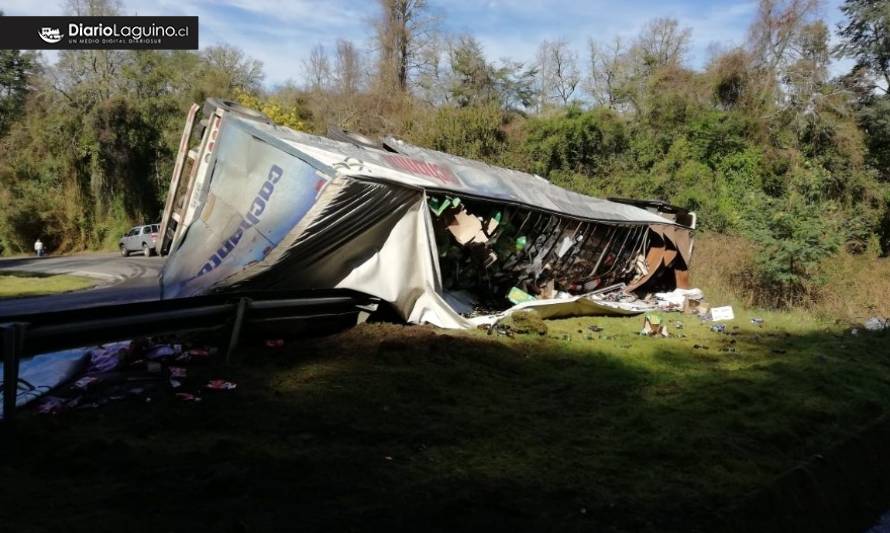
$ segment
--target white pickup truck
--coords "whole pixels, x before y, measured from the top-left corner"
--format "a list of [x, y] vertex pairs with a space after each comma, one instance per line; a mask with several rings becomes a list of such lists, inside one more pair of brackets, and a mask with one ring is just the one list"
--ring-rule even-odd
[[119, 249], [122, 256], [127, 257], [133, 252], [138, 252], [147, 257], [151, 256], [155, 252], [159, 233], [159, 224], [151, 224], [142, 226], [136, 226], [130, 229], [119, 241]]

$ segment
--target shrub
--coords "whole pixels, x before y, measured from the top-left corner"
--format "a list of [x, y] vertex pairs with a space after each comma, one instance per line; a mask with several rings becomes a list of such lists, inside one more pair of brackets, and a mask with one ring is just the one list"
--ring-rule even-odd
[[406, 138], [412, 143], [458, 156], [495, 162], [502, 156], [507, 147], [507, 138], [502, 128], [506, 117], [497, 105], [485, 105], [458, 108], [450, 107], [440, 108], [430, 113], [425, 113], [407, 129]]
[[816, 276], [818, 264], [836, 252], [842, 241], [837, 228], [818, 215], [818, 207], [799, 203], [783, 210], [777, 210], [769, 217], [765, 230], [758, 235], [761, 249], [756, 262], [757, 272], [764, 287], [769, 294], [764, 303], [779, 307], [807, 304], [808, 287], [820, 285], [822, 281]]
[[572, 108], [567, 113], [549, 117], [532, 119], [528, 123], [528, 132], [524, 147], [532, 164], [532, 171], [545, 177], [555, 170], [562, 170], [581, 173], [594, 177], [608, 170], [611, 159], [625, 151], [628, 144], [627, 134], [622, 119], [612, 111], [600, 108], [584, 112]]

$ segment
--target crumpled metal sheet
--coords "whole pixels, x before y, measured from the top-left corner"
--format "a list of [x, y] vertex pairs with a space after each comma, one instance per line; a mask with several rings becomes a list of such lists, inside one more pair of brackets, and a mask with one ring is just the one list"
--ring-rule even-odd
[[[457, 313], [444, 299], [434, 231], [426, 191], [448, 190], [498, 201], [526, 204], [592, 220], [674, 226], [670, 221], [637, 207], [582, 196], [556, 187], [539, 178], [429, 151], [417, 151], [400, 144], [406, 154], [394, 154], [332, 141], [229, 115], [223, 120], [212, 161], [212, 172], [205, 191], [198, 191], [199, 210], [171, 253], [160, 276], [164, 299], [238, 288], [250, 290], [351, 289], [389, 301], [404, 319], [416, 323], [429, 323], [448, 328], [473, 327], [474, 323]], [[533, 308], [548, 318], [573, 314], [631, 314], [639, 311], [581, 296], [568, 299], [529, 302], [510, 309]]]
[[342, 175], [436, 191], [444, 191], [497, 201], [512, 203], [594, 221], [675, 225], [675, 223], [658, 215], [634, 206], [588, 196], [563, 189], [538, 176], [488, 165], [484, 163], [414, 146], [388, 137], [385, 142], [399, 153], [358, 146], [263, 123], [232, 117], [226, 120], [240, 121], [239, 126], [261, 137], [267, 136], [294, 149], [315, 164], [329, 167]]

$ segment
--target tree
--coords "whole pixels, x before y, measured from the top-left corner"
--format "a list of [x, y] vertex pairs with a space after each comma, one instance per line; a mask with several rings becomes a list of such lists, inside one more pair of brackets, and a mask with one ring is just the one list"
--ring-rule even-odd
[[759, 59], [761, 67], [771, 72], [777, 72], [779, 68], [788, 62], [790, 58], [789, 52], [792, 45], [798, 38], [801, 31], [817, 12], [820, 6], [819, 0], [760, 0], [757, 12], [749, 30], [749, 38], [754, 56]]
[[378, 52], [379, 56], [378, 77], [383, 90], [397, 89], [403, 92], [407, 90], [412, 73], [419, 67], [418, 59], [422, 57], [421, 51], [430, 38], [433, 28], [433, 18], [429, 15], [427, 0], [379, 0], [381, 12], [376, 24]]
[[[59, 53], [59, 60], [55, 68], [49, 72], [55, 77], [55, 88], [73, 105], [82, 113], [86, 113], [101, 101], [110, 97], [119, 89], [120, 73], [128, 57], [126, 51], [100, 49], [98, 50], [64, 50]], [[121, 6], [118, 0], [67, 0], [67, 14], [78, 16], [120, 16]]]
[[16, 50], [0, 50], [0, 138], [7, 131], [10, 125], [23, 111], [26, 97], [31, 91], [31, 79], [36, 75], [37, 67], [33, 54]]
[[814, 113], [817, 100], [828, 77], [829, 47], [828, 43], [829, 35], [827, 26], [821, 21], [816, 21], [801, 28], [792, 45], [797, 59], [787, 67], [783, 79], [788, 88], [789, 98], [789, 103], [793, 108], [808, 114]]
[[713, 89], [713, 95], [718, 106], [724, 110], [730, 110], [750, 103], [753, 72], [751, 56], [749, 52], [740, 47], [723, 52], [714, 57], [708, 67], [708, 73], [712, 77]]
[[346, 96], [353, 95], [358, 92], [362, 84], [363, 68], [360, 53], [351, 41], [343, 39], [338, 39], [336, 45], [336, 54], [334, 64], [334, 73], [333, 77], [335, 82], [337, 91], [341, 94]]
[[502, 107], [507, 110], [522, 111], [529, 109], [533, 105], [535, 95], [534, 86], [537, 70], [536, 66], [526, 67], [524, 63], [502, 58], [501, 65], [495, 71], [495, 81]]
[[587, 90], [597, 104], [613, 109], [619, 109], [624, 101], [622, 90], [629, 76], [630, 68], [627, 51], [620, 37], [616, 37], [610, 45], [603, 45], [591, 39], [588, 43], [589, 53], [589, 75], [586, 85]]
[[546, 104], [552, 101], [556, 101], [563, 106], [567, 105], [575, 92], [581, 80], [578, 64], [577, 53], [571, 50], [565, 40], [561, 39], [553, 42], [543, 41], [540, 45], [538, 51], [538, 74], [541, 80], [540, 85], [542, 104]]
[[629, 108], [637, 112], [642, 112], [653, 77], [658, 77], [660, 71], [681, 71], [689, 45], [691, 30], [687, 28], [681, 28], [676, 20], [667, 18], [656, 18], [647, 23], [635, 39], [627, 46], [618, 38], [610, 45], [602, 45], [591, 40], [589, 44], [590, 56], [590, 76], [588, 80], [588, 87], [595, 100], [614, 109], [625, 110]]
[[441, 105], [449, 101], [450, 82], [449, 75], [450, 40], [439, 34], [434, 34], [430, 42], [421, 52], [422, 56], [421, 66], [418, 70], [416, 84], [417, 90], [415, 94], [423, 101], [431, 105]]
[[311, 49], [309, 57], [304, 63], [309, 90], [319, 93], [326, 91], [331, 86], [331, 70], [330, 63], [325, 49], [323, 45], [319, 44]]
[[450, 99], [460, 106], [468, 106], [488, 103], [496, 99], [495, 71], [485, 58], [481, 45], [477, 39], [468, 35], [463, 35], [449, 42], [449, 62], [451, 70]]
[[890, 95], [890, 3], [883, 0], [846, 0], [840, 8], [848, 19], [846, 24], [839, 24], [839, 33], [843, 41], [836, 51], [842, 56], [856, 59], [855, 71], [861, 68], [867, 69], [874, 77], [881, 79], [881, 83], [874, 83], [872, 87]]
[[784, 208], [775, 210], [767, 220], [766, 226], [758, 237], [762, 247], [757, 259], [758, 273], [766, 286], [773, 289], [774, 299], [770, 304], [778, 306], [787, 306], [799, 304], [821, 260], [837, 251], [841, 243], [840, 231], [824, 218], [819, 216], [819, 207], [797, 199], [790, 200]]
[[450, 41], [448, 45], [448, 88], [446, 100], [461, 107], [493, 104], [502, 108], [520, 110], [532, 105], [534, 91], [532, 87], [536, 72], [535, 68], [525, 68], [523, 63], [503, 59], [498, 66], [491, 63], [486, 59], [481, 45], [478, 40], [471, 36], [464, 35]]
[[635, 42], [635, 47], [643, 64], [651, 71], [661, 67], [682, 65], [688, 52], [691, 35], [691, 28], [680, 28], [677, 20], [670, 18], [656, 18], [649, 22], [644, 28]]
[[262, 62], [248, 56], [241, 50], [231, 45], [226, 45], [207, 47], [201, 54], [203, 62], [204, 75], [212, 81], [220, 89], [229, 94], [239, 91], [254, 91], [258, 90], [264, 78]]
[[[0, 138], [7, 131], [11, 123], [22, 113], [26, 97], [31, 90], [31, 81], [38, 71], [38, 66], [33, 53], [16, 50], [0, 50]], [[0, 17], [4, 16], [2, 10], [0, 10]]]
[[[814, 52], [813, 39], [819, 40], [821, 30], [816, 24], [815, 17], [820, 7], [820, 0], [760, 0], [756, 14], [749, 28], [749, 41], [748, 48], [751, 60], [749, 83], [749, 111], [757, 113], [765, 123], [774, 122], [787, 109], [789, 102], [785, 92], [792, 77], [809, 84], [799, 76], [805, 72], [808, 79], [820, 73], [805, 68], [808, 63], [802, 54], [806, 48], [808, 52]], [[813, 85], [803, 91], [812, 94]]]
[[838, 25], [842, 43], [835, 49], [839, 56], [854, 58], [856, 62], [844, 81], [857, 94], [859, 106], [859, 122], [866, 134], [869, 161], [879, 172], [884, 181], [890, 181], [890, 110], [890, 6], [887, 2], [872, 0], [846, 0], [841, 9], [847, 17], [847, 23]]

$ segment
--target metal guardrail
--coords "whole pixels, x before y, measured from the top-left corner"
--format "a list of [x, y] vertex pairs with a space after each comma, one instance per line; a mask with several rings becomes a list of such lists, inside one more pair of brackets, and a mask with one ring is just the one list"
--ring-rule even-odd
[[307, 293], [291, 293], [274, 299], [268, 294], [215, 295], [153, 302], [142, 302], [100, 306], [72, 310], [0, 317], [0, 346], [3, 362], [3, 423], [8, 426], [14, 421], [20, 360], [24, 357], [56, 350], [98, 344], [142, 336], [154, 336], [186, 331], [196, 332], [231, 328], [225, 347], [226, 363], [239, 342], [244, 324], [273, 325], [287, 321], [307, 321], [354, 315], [360, 323], [375, 309], [379, 300], [353, 291], [312, 291]]

